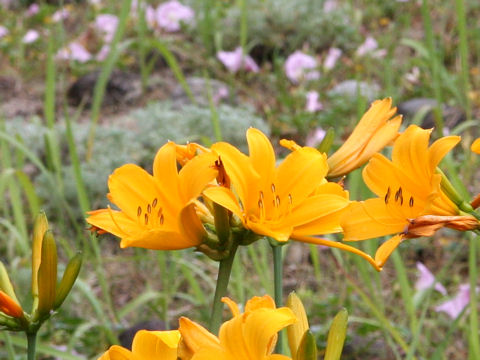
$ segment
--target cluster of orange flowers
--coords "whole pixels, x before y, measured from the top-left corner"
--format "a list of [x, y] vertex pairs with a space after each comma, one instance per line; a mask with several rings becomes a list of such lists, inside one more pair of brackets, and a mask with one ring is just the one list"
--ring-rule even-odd
[[[232, 318], [222, 324], [218, 337], [197, 323], [185, 317], [180, 318], [178, 330], [162, 331], [154, 331], [140, 330], [134, 337], [131, 351], [115, 344], [98, 359], [101, 360], [136, 360], [151, 359], [174, 360], [209, 360], [213, 359], [236, 360], [293, 360], [316, 359], [317, 355], [316, 345], [309, 343], [307, 339], [311, 334], [303, 305], [298, 297], [293, 292], [288, 299], [288, 303], [286, 307], [277, 308], [273, 299], [267, 295], [260, 297], [254, 297], [246, 302], [243, 314], [235, 302], [225, 297], [221, 300], [227, 304], [232, 314]], [[337, 359], [345, 340], [346, 320], [346, 311], [342, 310], [336, 316], [331, 325], [325, 351], [325, 360]], [[273, 354], [277, 339], [277, 333], [286, 327], [288, 338], [288, 346], [292, 357], [279, 354]]]
[[[220, 142], [206, 148], [197, 144], [180, 145], [170, 142], [161, 147], [154, 160], [152, 175], [136, 165], [128, 164], [117, 169], [110, 177], [108, 198], [119, 210], [108, 208], [90, 212], [87, 221], [98, 231], [111, 233], [121, 238], [121, 247], [137, 246], [152, 249], [170, 250], [194, 247], [216, 260], [224, 260], [240, 245], [247, 245], [263, 237], [269, 237], [281, 243], [293, 240], [339, 248], [361, 256], [379, 271], [403, 239], [430, 235], [443, 226], [463, 231], [480, 229], [479, 215], [473, 210], [480, 204], [478, 197], [471, 204], [461, 198], [438, 166], [447, 153], [460, 141], [460, 136], [445, 136], [429, 145], [431, 132], [414, 125], [399, 133], [401, 119], [389, 98], [374, 102], [344, 144], [331, 156], [311, 147], [303, 147], [290, 140], [281, 140], [280, 144], [292, 151], [278, 164], [271, 141], [259, 130], [252, 128], [247, 131], [249, 156], [228, 143]], [[218, 337], [187, 318], [181, 318], [179, 330], [163, 332], [140, 331], [136, 336], [131, 351], [115, 345], [103, 355], [102, 360], [162, 358], [170, 359], [291, 359], [283, 355], [272, 353], [277, 331], [291, 324], [306, 323], [306, 316], [292, 313], [289, 308], [276, 308], [271, 297], [250, 299], [242, 315], [234, 302], [225, 299], [234, 317], [223, 324]], [[343, 185], [343, 176], [366, 163], [363, 173], [364, 182], [377, 197], [362, 201], [351, 201]], [[346, 241], [357, 241], [388, 235], [395, 235], [380, 246], [373, 257], [343, 242], [324, 239], [318, 236], [342, 232]], [[304, 325], [299, 332], [290, 331], [290, 349], [293, 359], [309, 358], [297, 353], [299, 340], [305, 329]], [[391, 160], [379, 153], [385, 146], [393, 144]], [[480, 138], [472, 146], [472, 151], [480, 152]]]
[[[441, 160], [461, 139], [457, 136], [443, 137], [429, 146], [430, 131], [411, 125], [400, 135], [401, 116], [395, 116], [391, 98], [373, 102], [345, 143], [331, 156], [310, 147], [301, 147], [292, 141], [282, 140], [281, 144], [292, 151], [278, 166], [271, 141], [261, 132], [253, 127], [246, 132], [250, 155], [244, 154], [228, 143], [220, 142], [206, 148], [196, 144], [180, 145], [170, 142], [160, 148], [153, 163], [153, 176], [134, 164], [127, 164], [117, 169], [109, 178], [109, 200], [121, 210], [108, 208], [90, 212], [87, 222], [95, 229], [121, 237], [121, 247], [133, 246], [154, 249], [169, 250], [195, 247], [215, 259], [221, 259], [227, 256], [232, 244], [246, 245], [264, 235], [283, 243], [290, 239], [338, 248], [358, 254], [379, 271], [392, 252], [403, 239], [430, 235], [442, 226], [463, 230], [477, 229], [479, 225], [472, 208], [456, 195], [455, 191], [446, 178], [437, 168]], [[329, 181], [341, 177], [368, 162], [362, 173], [366, 184], [379, 197], [362, 201], [352, 201], [341, 183]], [[324, 239], [317, 236], [344, 232], [344, 241], [362, 240], [392, 234], [398, 234], [383, 244], [373, 257], [353, 247], [340, 242]], [[393, 144], [392, 161], [377, 152], [387, 145]]]

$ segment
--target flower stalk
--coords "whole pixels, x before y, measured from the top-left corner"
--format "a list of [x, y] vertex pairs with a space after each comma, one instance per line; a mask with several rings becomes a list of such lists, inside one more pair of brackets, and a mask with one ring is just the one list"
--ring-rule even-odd
[[222, 318], [222, 312], [223, 304], [221, 300], [226, 294], [229, 281], [231, 273], [233, 263], [238, 246], [235, 242], [230, 249], [229, 255], [224, 259], [220, 260], [219, 264], [219, 268], [216, 285], [209, 326], [210, 330], [213, 334], [218, 334]]
[[[282, 249], [282, 244], [279, 243], [272, 239], [270, 239], [270, 244], [272, 249], [273, 259], [274, 281], [274, 298], [277, 309], [283, 305], [283, 272]], [[283, 337], [280, 332], [276, 346], [276, 352], [280, 354], [284, 354], [283, 347]]]

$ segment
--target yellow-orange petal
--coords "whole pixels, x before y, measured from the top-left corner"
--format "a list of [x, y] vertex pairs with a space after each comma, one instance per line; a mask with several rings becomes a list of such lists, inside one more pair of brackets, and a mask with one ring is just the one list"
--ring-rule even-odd
[[154, 159], [153, 168], [153, 175], [161, 189], [168, 189], [169, 196], [175, 199], [180, 198], [180, 194], [178, 174], [176, 159], [176, 144], [172, 142], [168, 142], [159, 149]]
[[[219, 156], [228, 175], [244, 207], [244, 210], [248, 212], [257, 210], [256, 209], [256, 201], [251, 200], [258, 197], [256, 190], [260, 181], [260, 176], [255, 170], [248, 156], [247, 156], [231, 145], [226, 143], [216, 143], [210, 148]], [[251, 208], [245, 208], [248, 206], [252, 207], [255, 202], [255, 207]]]
[[[285, 220], [285, 224], [296, 228], [297, 227], [304, 225], [342, 210], [349, 205], [349, 200], [337, 195], [323, 194], [308, 197], [299, 205], [291, 213]], [[339, 223], [329, 225], [333, 228], [337, 229], [340, 227], [340, 223]]]
[[461, 140], [461, 136], [447, 136], [441, 138], [437, 140], [431, 145], [429, 149], [430, 165], [433, 169], [435, 169], [448, 152], [452, 150]]
[[292, 207], [296, 207], [299, 204], [317, 188], [322, 182], [327, 173], [328, 169], [326, 155], [313, 148], [307, 147], [302, 147], [288, 155], [278, 167], [277, 172], [276, 191], [280, 199], [286, 200], [290, 198]]
[[476, 153], [479, 154], [480, 154], [480, 138], [478, 138], [472, 143], [471, 147], [471, 151]]
[[381, 268], [382, 268], [390, 256], [393, 252], [403, 240], [404, 239], [403, 235], [399, 234], [398, 234], [383, 243], [377, 250], [375, 256], [375, 261], [377, 265]]
[[265, 296], [255, 296], [248, 300], [245, 305], [245, 313], [248, 313], [254, 311], [258, 309], [263, 308], [275, 309], [276, 307], [275, 302], [272, 297], [268, 295], [263, 295]]
[[109, 348], [109, 350], [104, 353], [98, 360], [137, 360], [132, 353], [132, 352], [122, 347], [117, 345], [114, 345]]
[[[109, 192], [108, 196], [109, 200], [120, 208], [126, 215], [132, 219], [137, 219], [137, 211], [139, 206], [143, 207], [146, 204], [151, 203], [154, 198], [158, 198], [161, 192], [155, 180], [148, 172], [136, 165], [132, 164], [126, 164], [116, 169], [109, 177], [108, 182]], [[178, 183], [171, 190], [169, 187], [169, 193], [178, 194]], [[161, 202], [163, 200], [157, 199]]]
[[231, 299], [227, 297], [222, 297], [221, 301], [226, 304], [229, 308], [231, 312], [233, 317], [238, 316], [241, 314], [237, 303], [236, 303]]
[[255, 170], [260, 176], [260, 187], [264, 188], [266, 183], [268, 187], [272, 183], [275, 172], [275, 168], [276, 162], [273, 147], [270, 141], [260, 130], [253, 128], [249, 128], [247, 131], [247, 139], [249, 150], [249, 159]]
[[397, 216], [387, 211], [383, 198], [375, 198], [364, 201], [351, 203], [341, 219], [341, 225], [344, 231], [344, 241], [350, 241], [363, 240], [403, 232], [408, 224], [408, 220]]
[[220, 186], [216, 187], [210, 187], [204, 190], [203, 194], [209, 199], [214, 202], [224, 207], [229, 210], [236, 215], [243, 221], [243, 217], [244, 218], [242, 209], [235, 196], [231, 191], [231, 190]]
[[374, 153], [380, 150], [397, 137], [399, 128], [402, 118], [398, 116], [393, 119], [389, 119], [396, 113], [396, 108], [391, 108], [392, 101], [390, 97], [385, 99], [374, 101], [368, 110], [362, 117], [350, 136], [338, 150], [328, 158], [329, 172], [329, 177], [337, 177], [345, 174], [364, 164]]
[[213, 153], [207, 152], [197, 156], [188, 162], [179, 172], [179, 184], [181, 196], [184, 203], [188, 202], [192, 199], [197, 198], [207, 185], [209, 183], [216, 177], [217, 171], [214, 166], [217, 157]]
[[293, 226], [288, 226], [282, 223], [275, 224], [275, 226], [271, 224], [264, 222], [258, 221], [247, 219], [247, 223], [246, 227], [248, 228], [257, 234], [271, 237], [280, 242], [285, 242], [289, 240], [291, 235], [293, 231]]
[[178, 348], [178, 356], [183, 360], [189, 360], [203, 348], [215, 349], [220, 349], [219, 341], [218, 338], [209, 332], [205, 328], [185, 317], [181, 317], [179, 320], [179, 330], [181, 334], [181, 339]]
[[135, 336], [132, 345], [132, 352], [138, 360], [156, 360], [160, 359], [165, 360], [177, 360], [177, 349], [180, 338], [180, 333], [178, 330], [166, 331], [155, 331], [139, 330]]

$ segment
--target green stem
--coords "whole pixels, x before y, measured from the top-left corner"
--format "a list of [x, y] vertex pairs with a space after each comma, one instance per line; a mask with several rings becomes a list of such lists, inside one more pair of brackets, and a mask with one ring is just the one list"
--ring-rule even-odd
[[[274, 275], [274, 298], [277, 309], [283, 305], [283, 272], [282, 251], [282, 247], [271, 243], [272, 251], [273, 255]], [[276, 346], [276, 353], [283, 354], [283, 337], [280, 332]]]
[[216, 285], [215, 293], [213, 302], [209, 328], [213, 334], [217, 334], [220, 327], [222, 316], [222, 304], [221, 299], [226, 293], [229, 281], [232, 268], [233, 262], [236, 252], [238, 246], [235, 242], [230, 250], [230, 253], [228, 257], [220, 261], [219, 268]]
[[27, 346], [28, 360], [35, 360], [36, 346], [36, 341], [37, 333], [36, 331], [32, 333], [27, 333]]
[[476, 236], [471, 236], [470, 240], [469, 257], [469, 267], [470, 289], [470, 309], [469, 350], [469, 359], [480, 359], [480, 346], [478, 334], [479, 334], [478, 318], [477, 301], [477, 277], [478, 279], [477, 265], [476, 260], [477, 262], [477, 243], [480, 239], [480, 237]]

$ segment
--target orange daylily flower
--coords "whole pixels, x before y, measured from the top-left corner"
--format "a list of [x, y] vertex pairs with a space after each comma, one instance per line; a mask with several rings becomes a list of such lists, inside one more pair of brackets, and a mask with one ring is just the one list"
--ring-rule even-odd
[[16, 318], [21, 318], [25, 315], [23, 315], [23, 310], [19, 304], [11, 297], [6, 293], [4, 291], [0, 290], [0, 312], [2, 312], [7, 315]]
[[166, 331], [154, 331], [140, 330], [135, 336], [132, 345], [132, 349], [131, 351], [115, 344], [97, 360], [150, 360], [154, 359], [169, 360], [177, 360], [177, 347], [180, 340], [180, 333], [178, 330]]
[[335, 233], [341, 231], [339, 223], [340, 213], [349, 205], [348, 194], [339, 184], [329, 183], [325, 180], [328, 169], [326, 155], [310, 147], [303, 147], [294, 151], [277, 167], [273, 148], [268, 138], [259, 130], [250, 127], [247, 134], [250, 156], [246, 156], [230, 144], [222, 142], [212, 145], [212, 151], [218, 154], [233, 187], [233, 191], [225, 187], [208, 187], [203, 193], [210, 199], [228, 209], [240, 219], [245, 227], [260, 235], [270, 236], [279, 241], [285, 241], [298, 235]]
[[215, 178], [217, 172], [213, 166], [216, 157], [209, 153], [202, 154], [192, 159], [178, 172], [177, 167], [177, 147], [173, 142], [169, 142], [160, 148], [155, 157], [153, 167], [153, 176], [138, 166], [131, 164], [126, 164], [115, 170], [113, 174], [109, 176], [108, 184], [110, 192], [106, 197], [121, 210], [114, 210], [110, 208], [91, 211], [86, 221], [95, 228], [112, 234], [121, 238], [120, 247], [142, 247], [150, 249], [166, 250], [181, 249], [200, 245], [207, 234], [197, 214], [197, 209], [205, 210], [203, 206], [196, 200], [207, 184]]
[[397, 233], [399, 234], [382, 245], [377, 252], [376, 258], [377, 265], [382, 266], [391, 253], [403, 239], [421, 236], [430, 236], [438, 229], [444, 226], [460, 230], [472, 229], [480, 225], [474, 217], [461, 213], [459, 209], [448, 197], [441, 188], [441, 174], [436, 172], [437, 166], [445, 155], [460, 141], [460, 137], [456, 136], [443, 137], [429, 146], [429, 141], [431, 130], [424, 130], [412, 124], [395, 142], [391, 161], [380, 154], [375, 154], [363, 171], [363, 177], [366, 184], [378, 197], [359, 202], [352, 202], [342, 219], [342, 226], [344, 230], [344, 240], [350, 241], [368, 239]]
[[268, 138], [259, 130], [251, 128], [246, 132], [250, 156], [246, 156], [230, 144], [224, 143], [213, 144], [211, 150], [219, 156], [217, 163], [221, 163], [228, 177], [228, 183], [232, 185], [232, 189], [222, 186], [212, 186], [203, 191], [206, 197], [229, 210], [240, 219], [244, 227], [260, 235], [269, 236], [281, 242], [291, 239], [314, 244], [338, 248], [357, 254], [365, 259], [379, 271], [373, 258], [358, 249], [339, 242], [318, 238], [311, 235], [337, 233], [341, 231], [340, 219], [349, 204], [348, 193], [337, 183], [328, 182], [325, 178], [328, 171], [326, 155], [310, 147], [301, 147], [290, 141], [281, 141], [282, 145], [289, 147], [292, 151], [277, 168], [273, 147]]
[[471, 145], [471, 151], [474, 152], [478, 154], [480, 154], [480, 138], [477, 138]]
[[354, 253], [363, 257], [379, 270], [372, 258], [360, 250], [342, 243], [314, 237], [311, 235], [337, 233], [341, 231], [340, 219], [350, 202], [348, 194], [340, 184], [329, 182], [325, 179], [328, 169], [326, 155], [311, 147], [301, 147], [290, 141], [280, 142], [293, 150], [277, 167], [273, 148], [268, 138], [259, 130], [251, 128], [246, 132], [250, 155], [246, 156], [233, 146], [223, 142], [214, 144], [211, 149], [216, 153], [228, 176], [228, 183], [232, 185], [233, 189], [222, 186], [212, 186], [203, 191], [206, 197], [229, 210], [240, 219], [244, 227], [260, 235], [269, 236], [281, 242], [291, 239], [314, 244], [338, 248]]
[[182, 336], [182, 341], [190, 345], [191, 357], [184, 358], [179, 353], [181, 359], [204, 360], [242, 360], [246, 359], [253, 360], [292, 360], [289, 357], [272, 353], [275, 345], [278, 331], [295, 322], [296, 318], [292, 311], [285, 307], [276, 309], [273, 299], [267, 295], [262, 297], [254, 297], [247, 302], [244, 313], [240, 313], [238, 305], [228, 298], [221, 299], [230, 307], [233, 315], [232, 319], [222, 324], [218, 338], [212, 335], [199, 325], [186, 318], [181, 318], [179, 330]]
[[396, 112], [396, 107], [392, 108], [392, 98], [384, 98], [386, 99], [374, 101], [366, 113], [364, 114], [352, 133], [339, 149], [327, 159], [329, 167], [328, 178], [338, 177], [346, 174], [361, 166], [369, 160], [374, 154], [382, 149], [397, 138], [402, 119], [401, 115], [392, 118]]

